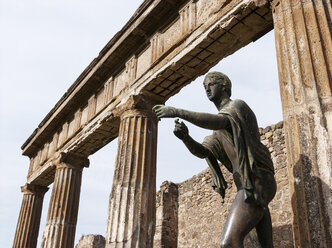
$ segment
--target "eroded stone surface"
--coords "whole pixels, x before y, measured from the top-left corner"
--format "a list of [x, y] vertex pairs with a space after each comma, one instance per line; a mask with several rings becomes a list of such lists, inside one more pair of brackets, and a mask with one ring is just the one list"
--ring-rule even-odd
[[295, 247], [332, 247], [332, 134], [332, 93], [331, 89], [332, 61], [331, 18], [332, 7], [330, 0], [318, 1], [290, 1], [274, 1], [273, 10], [280, 86], [285, 128], [285, 136], [288, 158], [288, 168], [290, 184], [290, 191], [292, 196], [294, 243]]
[[168, 247], [177, 248], [178, 234], [178, 187], [176, 184], [166, 181], [160, 186], [160, 190], [157, 194], [156, 201], [156, 231], [154, 237], [154, 241], [153, 248], [166, 248]]
[[40, 224], [40, 220], [42, 211], [42, 207], [44, 195], [47, 192], [48, 188], [43, 186], [33, 185], [26, 184], [25, 186], [21, 187], [23, 194], [23, 198], [19, 217], [15, 235], [14, 239], [13, 248], [29, 247], [33, 248], [37, 246], [37, 241]]
[[106, 230], [106, 248], [122, 248], [141, 247], [152, 248], [153, 237], [155, 229], [155, 194], [156, 172], [157, 118], [153, 116], [151, 111], [146, 111], [138, 109], [132, 109], [126, 111], [122, 114], [119, 134], [118, 149], [114, 174], [112, 190], [110, 197], [109, 209]]
[[81, 237], [78, 243], [75, 247], [76, 248], [105, 248], [105, 238], [101, 235], [95, 235], [91, 234], [89, 235], [85, 235]]
[[79, 203], [80, 191], [82, 175], [82, 171], [84, 167], [88, 166], [88, 159], [62, 154], [58, 160], [52, 193], [49, 205], [47, 220], [42, 239], [41, 246], [43, 248], [51, 248], [55, 247], [62, 248], [67, 248], [74, 247], [74, 243]]

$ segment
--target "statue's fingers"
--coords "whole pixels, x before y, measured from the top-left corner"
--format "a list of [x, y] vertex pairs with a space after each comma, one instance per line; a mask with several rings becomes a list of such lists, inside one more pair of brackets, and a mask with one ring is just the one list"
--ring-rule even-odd
[[157, 109], [165, 105], [159, 104], [155, 105], [152, 109]]
[[157, 116], [161, 116], [163, 113], [163, 111], [158, 109], [158, 110], [155, 111], [155, 112]]
[[184, 122], [181, 122], [181, 126], [183, 129], [187, 129], [187, 127]]
[[155, 112], [160, 108], [158, 107], [160, 106], [156, 105], [151, 109]]
[[160, 119], [161, 118], [165, 117], [164, 111], [163, 113], [162, 110], [159, 114]]
[[154, 112], [158, 112], [162, 111], [162, 108], [163, 106], [158, 105], [154, 107], [153, 110]]
[[180, 124], [182, 123], [177, 122], [179, 123], [174, 124], [176, 125], [174, 126], [180, 129], [182, 129], [184, 127]]
[[160, 114], [164, 111], [160, 108], [158, 108], [153, 112], [155, 112], [159, 114]]
[[174, 130], [179, 131], [177, 132], [182, 131], [181, 127], [177, 126], [175, 126]]

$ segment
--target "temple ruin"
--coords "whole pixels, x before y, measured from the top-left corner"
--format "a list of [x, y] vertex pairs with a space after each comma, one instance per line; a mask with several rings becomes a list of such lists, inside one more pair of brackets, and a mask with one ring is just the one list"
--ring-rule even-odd
[[153, 247], [156, 222], [156, 166], [157, 120], [150, 110], [154, 104], [163, 103], [196, 78], [204, 74], [222, 59], [274, 29], [275, 34], [281, 98], [283, 111], [288, 183], [290, 198], [292, 240], [294, 247], [332, 247], [332, 241], [332, 95], [332, 59], [331, 22], [332, 8], [329, 0], [145, 0], [121, 31], [114, 36], [72, 85], [22, 146], [23, 154], [31, 159], [26, 184], [22, 187], [23, 197], [13, 247], [36, 247], [44, 194], [53, 182], [46, 227], [42, 239], [42, 247], [73, 247], [77, 220], [82, 172], [89, 167], [88, 157], [113, 140], [118, 137], [118, 149], [108, 215], [106, 237], [106, 247]]

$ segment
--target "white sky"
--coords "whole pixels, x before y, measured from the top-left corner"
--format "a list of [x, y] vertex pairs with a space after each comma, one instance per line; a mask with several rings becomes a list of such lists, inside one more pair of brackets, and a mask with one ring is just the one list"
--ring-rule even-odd
[[[13, 240], [22, 199], [22, 194], [19, 187], [25, 184], [29, 161], [21, 155], [20, 147], [54, 105], [79, 75], [113, 36], [119, 31], [142, 2], [142, 0], [97, 0], [93, 1], [83, 0], [51, 0], [47, 1], [37, 0], [0, 0], [0, 164], [1, 168], [0, 181], [0, 193], [2, 197], [0, 205], [0, 247], [11, 247]], [[256, 114], [260, 126], [264, 127], [282, 120], [273, 32], [270, 33], [220, 62], [213, 70], [225, 72], [233, 82], [233, 99], [240, 98], [246, 101]], [[116, 150], [116, 140], [90, 157], [90, 168], [84, 170], [83, 175], [80, 207], [76, 235], [76, 241], [84, 234], [92, 233], [105, 235], [108, 201], [111, 188]], [[164, 118], [159, 125], [157, 177], [157, 187], [164, 181], [182, 182], [206, 168], [205, 162], [192, 156], [172, 133], [174, 120]], [[202, 76], [167, 102], [167, 104], [196, 111], [215, 112], [214, 106], [207, 100], [202, 85]], [[45, 196], [39, 238], [39, 244], [46, 221], [49, 200], [51, 193], [51, 188]], [[200, 141], [211, 132], [188, 125], [192, 136]]]

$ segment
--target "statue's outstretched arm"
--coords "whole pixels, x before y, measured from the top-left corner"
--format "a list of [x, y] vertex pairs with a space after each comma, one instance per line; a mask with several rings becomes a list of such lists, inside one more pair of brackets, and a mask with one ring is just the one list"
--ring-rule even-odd
[[153, 107], [153, 110], [159, 119], [162, 118], [167, 118], [178, 117], [188, 121], [197, 126], [207, 129], [213, 130], [226, 129], [229, 124], [229, 122], [227, 118], [223, 116], [214, 114], [195, 112], [182, 109], [178, 109], [173, 107], [162, 105], [157, 105]]
[[192, 154], [200, 158], [206, 158], [211, 155], [211, 152], [201, 144], [194, 140], [189, 134], [188, 128], [187, 127], [183, 122], [179, 122], [178, 118], [176, 121], [175, 119], [175, 125], [174, 134], [180, 139], [181, 139], [188, 149]]

